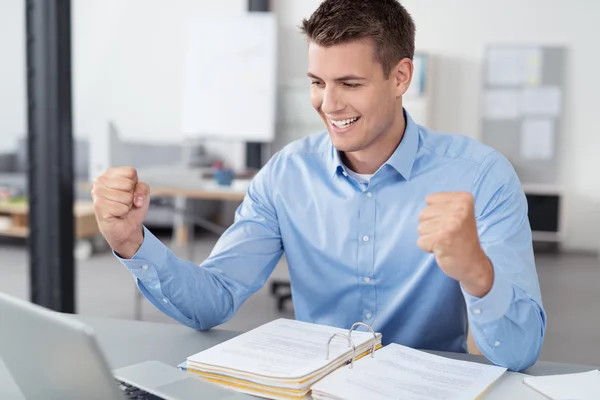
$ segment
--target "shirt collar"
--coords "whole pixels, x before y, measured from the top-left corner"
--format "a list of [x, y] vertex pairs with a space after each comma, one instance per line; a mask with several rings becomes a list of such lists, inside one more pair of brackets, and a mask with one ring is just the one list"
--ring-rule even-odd
[[[409, 180], [416, 157], [419, 140], [419, 128], [407, 111], [403, 109], [406, 122], [404, 135], [400, 143], [394, 152], [385, 163], [394, 169], [407, 180]], [[338, 151], [331, 145], [331, 166], [332, 178], [343, 171], [343, 165]]]

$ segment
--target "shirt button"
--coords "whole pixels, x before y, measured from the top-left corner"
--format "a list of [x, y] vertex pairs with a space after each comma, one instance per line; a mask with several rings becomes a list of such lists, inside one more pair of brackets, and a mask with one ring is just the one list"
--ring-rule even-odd
[[364, 283], [368, 283], [366, 284], [370, 283], [371, 280], [370, 277], [364, 277], [364, 280], [363, 278]]
[[166, 298], [164, 298], [162, 299], [164, 303], [168, 303], [168, 299]]
[[370, 319], [372, 316], [373, 315], [369, 312], [368, 311], [365, 315], [366, 319]]
[[368, 242], [370, 240], [369, 236], [365, 235], [365, 237], [364, 235], [362, 239], [364, 242]]
[[142, 269], [145, 270], [147, 270], [149, 268], [147, 264], [143, 264], [145, 265], [142, 265]]
[[477, 308], [476, 308], [474, 310], [473, 308], [473, 313], [477, 315], [481, 314], [481, 309]]
[[370, 192], [366, 192], [366, 196], [369, 198], [372, 198], [373, 196], [374, 195]]
[[496, 347], [500, 346], [501, 342], [500, 344], [500, 341], [495, 341], [494, 346]]
[[347, 177], [348, 175], [346, 171], [343, 171], [342, 174]]

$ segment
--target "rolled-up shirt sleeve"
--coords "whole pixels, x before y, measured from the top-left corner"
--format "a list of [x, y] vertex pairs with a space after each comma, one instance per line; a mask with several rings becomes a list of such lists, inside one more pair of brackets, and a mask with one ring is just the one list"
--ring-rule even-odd
[[528, 218], [528, 204], [520, 182], [514, 170], [508, 161], [498, 153], [492, 153], [484, 163], [475, 183], [477, 224], [481, 246], [490, 260], [494, 271], [494, 280], [491, 290], [481, 298], [473, 297], [463, 289], [472, 333], [479, 350], [493, 363], [515, 371], [520, 371], [534, 364], [539, 357], [546, 329], [546, 314], [543, 307], [534, 257], [531, 230]]

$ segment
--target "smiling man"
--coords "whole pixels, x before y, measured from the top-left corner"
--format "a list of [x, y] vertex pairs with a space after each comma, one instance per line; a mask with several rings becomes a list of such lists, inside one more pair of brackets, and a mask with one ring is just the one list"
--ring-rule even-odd
[[410, 14], [395, 0], [325, 0], [310, 18], [301, 24], [307, 40], [312, 104], [325, 123], [328, 131], [293, 142], [275, 155], [255, 177], [230, 229], [221, 237], [209, 257], [199, 266], [178, 258], [142, 225], [149, 203], [149, 189], [129, 167], [111, 169], [96, 180], [93, 195], [101, 231], [123, 264], [131, 271], [144, 295], [160, 310], [188, 326], [205, 331], [230, 319], [248, 297], [262, 287], [285, 251], [291, 278], [296, 319], [347, 328], [361, 320], [383, 334], [384, 343], [394, 342], [417, 348], [465, 352], [469, 321], [477, 346], [491, 362], [519, 371], [535, 363], [542, 345], [546, 324], [533, 255], [526, 200], [513, 167], [500, 153], [464, 136], [435, 133], [415, 123], [403, 107], [402, 98], [412, 81], [415, 27]]

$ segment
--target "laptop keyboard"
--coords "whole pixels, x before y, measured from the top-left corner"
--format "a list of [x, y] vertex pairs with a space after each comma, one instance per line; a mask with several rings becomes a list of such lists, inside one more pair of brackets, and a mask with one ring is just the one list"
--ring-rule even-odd
[[150, 393], [144, 391], [136, 387], [124, 382], [117, 380], [119, 384], [119, 388], [125, 393], [126, 399], [135, 400], [162, 400], [161, 398]]

